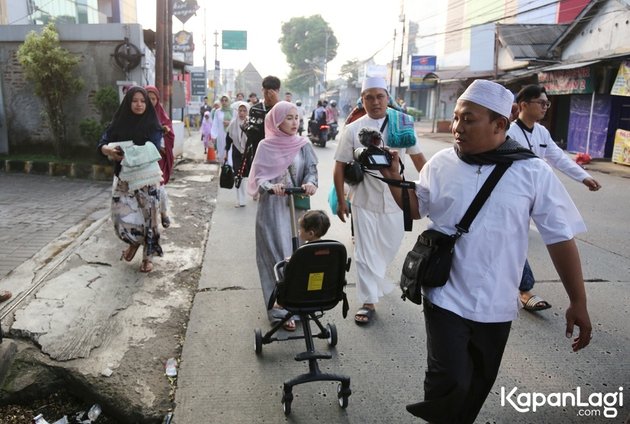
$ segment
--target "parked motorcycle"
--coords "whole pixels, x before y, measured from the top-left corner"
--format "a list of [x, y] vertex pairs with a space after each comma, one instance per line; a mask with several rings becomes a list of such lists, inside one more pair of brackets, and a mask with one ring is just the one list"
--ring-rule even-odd
[[309, 130], [308, 137], [313, 144], [323, 147], [325, 147], [327, 142], [329, 138], [329, 131], [330, 127], [324, 123], [319, 123], [313, 120], [309, 120]]

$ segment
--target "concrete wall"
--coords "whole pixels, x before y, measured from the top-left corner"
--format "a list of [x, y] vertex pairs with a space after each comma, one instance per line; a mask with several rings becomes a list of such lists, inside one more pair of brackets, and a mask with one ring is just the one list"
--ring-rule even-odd
[[[79, 123], [85, 118], [101, 119], [94, 102], [95, 93], [101, 88], [109, 86], [116, 88], [116, 80], [131, 80], [143, 85], [152, 81], [152, 70], [144, 69], [143, 64], [126, 74], [118, 67], [112, 56], [117, 45], [124, 41], [125, 36], [151, 58], [153, 54], [144, 47], [142, 29], [138, 24], [94, 24], [90, 25], [60, 25], [58, 29], [62, 47], [81, 58], [76, 74], [84, 80], [84, 88], [68, 100], [65, 106], [67, 121], [67, 143], [76, 151], [84, 151], [89, 155], [98, 140], [83, 140], [79, 131]], [[0, 153], [11, 153], [22, 150], [39, 151], [52, 151], [52, 135], [43, 114], [43, 103], [34, 93], [32, 84], [26, 80], [22, 68], [17, 59], [16, 51], [30, 31], [41, 31], [42, 26], [28, 25], [0, 26], [0, 70], [4, 108], [0, 115], [4, 115], [8, 134], [5, 145], [0, 144]]]
[[562, 54], [562, 60], [568, 62], [573, 62], [598, 59], [604, 56], [618, 54], [628, 54], [630, 50], [628, 42], [630, 38], [630, 11], [627, 6], [623, 6], [617, 1], [611, 1], [609, 0], [592, 20], [586, 25], [581, 30], [564, 48]]

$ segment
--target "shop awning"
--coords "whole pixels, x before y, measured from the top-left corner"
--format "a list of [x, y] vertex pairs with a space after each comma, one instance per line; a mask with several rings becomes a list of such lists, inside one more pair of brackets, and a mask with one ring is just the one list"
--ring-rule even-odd
[[545, 72], [549, 71], [564, 70], [574, 69], [583, 67], [591, 65], [602, 61], [599, 59], [597, 60], [583, 62], [579, 62], [568, 64], [562, 64], [554, 65], [542, 68], [540, 71]]

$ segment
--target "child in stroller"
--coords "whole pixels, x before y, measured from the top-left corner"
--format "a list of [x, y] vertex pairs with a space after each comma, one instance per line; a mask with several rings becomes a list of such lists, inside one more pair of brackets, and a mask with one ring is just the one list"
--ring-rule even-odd
[[330, 219], [324, 210], [308, 210], [298, 221], [298, 234], [301, 241], [306, 243], [319, 241], [326, 233], [330, 227]]
[[[330, 219], [324, 210], [309, 210], [298, 219], [298, 236], [301, 242], [308, 243], [320, 241], [330, 227]], [[292, 319], [287, 321], [283, 327], [287, 331], [295, 331], [296, 327], [295, 321]], [[291, 257], [286, 257], [286, 261], [287, 263]], [[276, 304], [279, 308], [283, 305]]]
[[[338, 381], [337, 394], [339, 405], [344, 409], [348, 404], [348, 398], [351, 394], [349, 376], [321, 372], [317, 363], [317, 359], [330, 359], [333, 355], [316, 351], [313, 339], [318, 338], [327, 340], [329, 346], [334, 347], [337, 343], [337, 332], [335, 324], [329, 323], [325, 326], [319, 321], [324, 312], [335, 307], [339, 302], [343, 303], [342, 316], [347, 317], [348, 304], [344, 289], [346, 283], [345, 274], [349, 269], [350, 264], [344, 244], [334, 241], [320, 239], [330, 227], [330, 221], [326, 213], [320, 210], [309, 210], [301, 217], [293, 228], [294, 241], [297, 246], [297, 236], [305, 243], [300, 247], [296, 247], [291, 257], [277, 263], [274, 268], [274, 272], [277, 284], [269, 302], [268, 309], [276, 302], [287, 310], [288, 314], [263, 336], [261, 329], [255, 329], [255, 352], [260, 356], [264, 344], [282, 340], [304, 339], [307, 350], [295, 356], [297, 361], [309, 361], [309, 372], [284, 382], [282, 404], [285, 414], [290, 414], [293, 397], [292, 390], [295, 385], [317, 381]], [[286, 323], [293, 321], [297, 316], [301, 320], [303, 335], [287, 335], [279, 338], [275, 335], [280, 326], [287, 330]], [[313, 334], [310, 322], [315, 324], [317, 332]]]

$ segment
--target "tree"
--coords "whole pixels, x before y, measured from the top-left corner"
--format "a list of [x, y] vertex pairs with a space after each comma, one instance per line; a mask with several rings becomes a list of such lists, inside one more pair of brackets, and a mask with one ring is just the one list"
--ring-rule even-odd
[[83, 85], [83, 80], [72, 75], [81, 59], [61, 47], [57, 30], [52, 22], [43, 28], [41, 34], [32, 31], [27, 35], [26, 39], [17, 52], [18, 59], [25, 72], [26, 79], [33, 83], [34, 93], [44, 101], [45, 111], [52, 132], [55, 152], [58, 157], [63, 157], [63, 146], [66, 136], [66, 120], [63, 106], [66, 99], [79, 91]]
[[337, 54], [338, 41], [328, 23], [319, 14], [308, 17], [295, 17], [282, 25], [282, 36], [279, 40], [282, 50], [291, 69], [286, 84], [287, 88], [297, 92], [308, 92], [308, 87], [315, 86], [325, 90], [326, 77], [325, 72], [326, 64], [335, 58]]
[[358, 59], [351, 59], [353, 60], [346, 61], [346, 63], [342, 65], [340, 70], [341, 76], [346, 82], [348, 87], [353, 87], [357, 85], [358, 79], [359, 68], [361, 63]]

